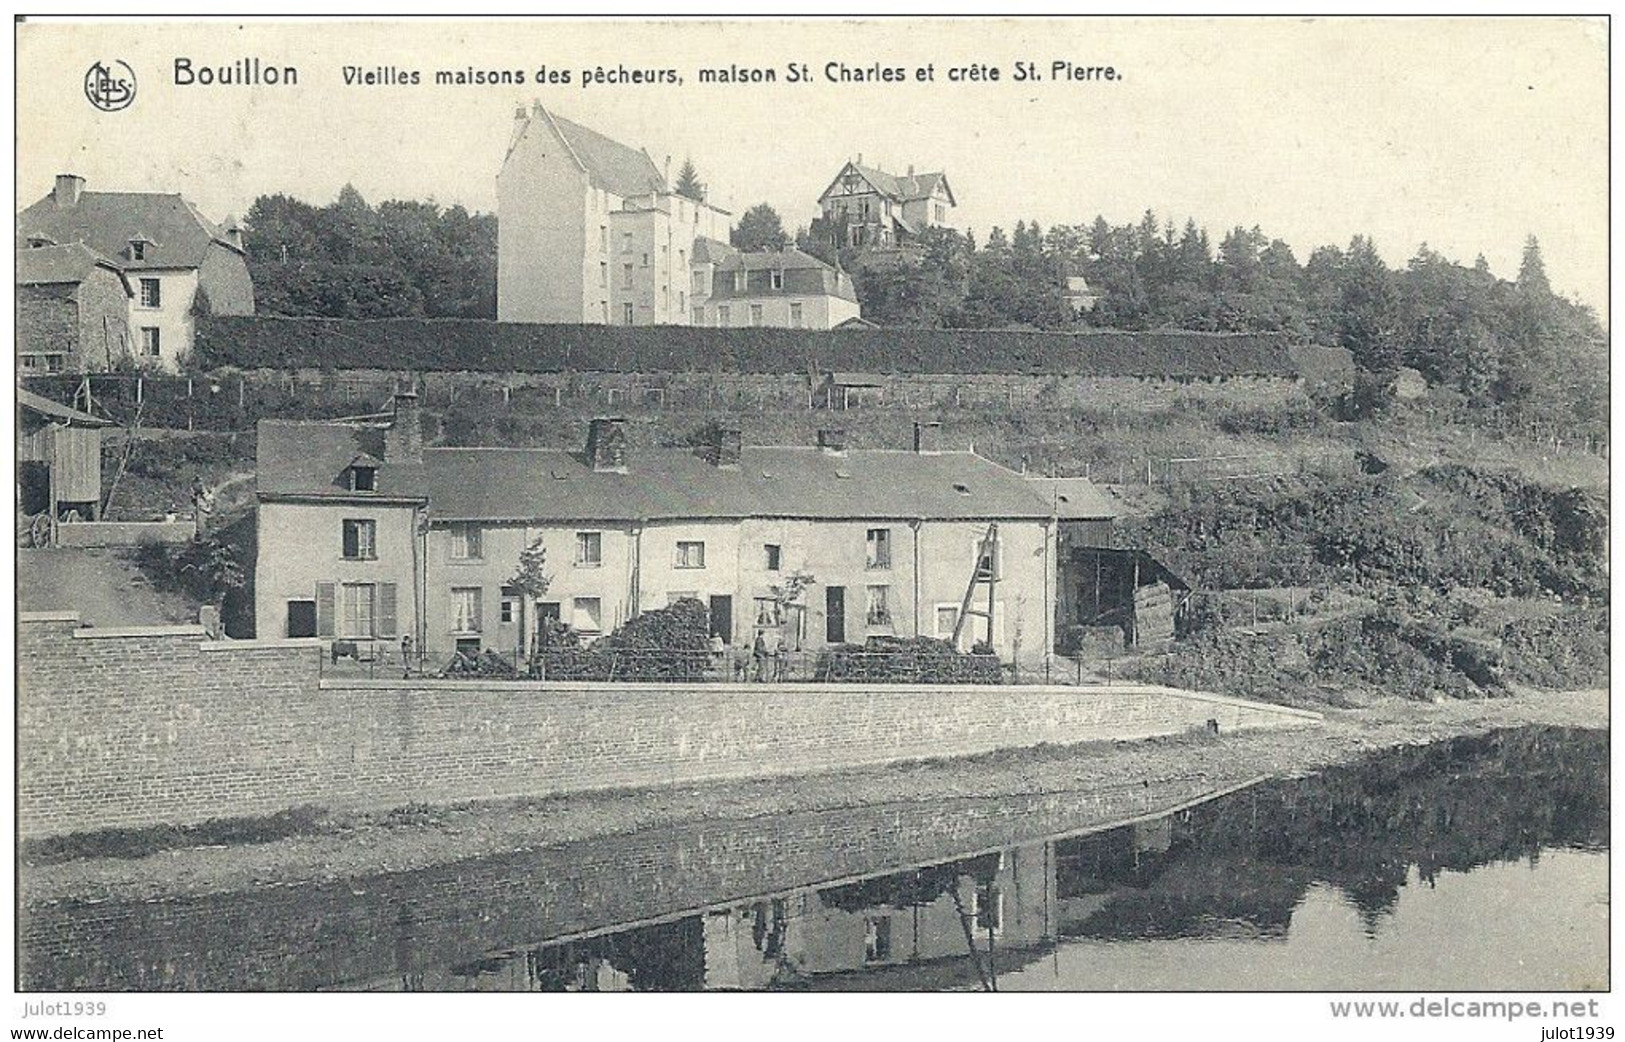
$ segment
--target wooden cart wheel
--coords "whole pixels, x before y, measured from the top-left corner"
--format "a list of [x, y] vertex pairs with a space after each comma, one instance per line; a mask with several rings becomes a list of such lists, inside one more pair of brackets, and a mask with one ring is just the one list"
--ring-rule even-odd
[[36, 548], [48, 547], [50, 540], [51, 528], [50, 517], [48, 513], [42, 512], [33, 518], [30, 532], [32, 546]]

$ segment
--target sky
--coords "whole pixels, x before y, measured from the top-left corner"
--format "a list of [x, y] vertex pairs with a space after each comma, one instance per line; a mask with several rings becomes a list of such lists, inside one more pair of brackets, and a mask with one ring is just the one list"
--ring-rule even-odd
[[[1513, 277], [1526, 236], [1538, 236], [1553, 287], [1607, 314], [1608, 238], [1607, 34], [1601, 20], [1500, 18], [1256, 19], [1237, 18], [604, 22], [33, 22], [18, 28], [17, 207], [43, 197], [58, 172], [80, 173], [90, 189], [180, 191], [213, 219], [242, 215], [257, 195], [281, 192], [321, 205], [349, 181], [370, 201], [423, 198], [490, 212], [516, 105], [536, 101], [677, 167], [691, 156], [718, 204], [736, 213], [765, 200], [792, 230], [817, 215], [817, 198], [850, 157], [892, 172], [944, 170], [959, 202], [952, 222], [983, 237], [991, 225], [1137, 221], [1147, 208], [1181, 223], [1192, 215], [1218, 239], [1228, 227], [1257, 225], [1305, 258], [1314, 247], [1369, 234], [1390, 264], [1403, 264], [1422, 243], [1468, 265], [1481, 252], [1498, 275]], [[203, 68], [249, 59], [299, 69], [297, 86], [178, 86], [175, 59]], [[84, 95], [88, 68], [123, 60], [136, 75], [135, 99], [121, 111], [101, 112]], [[583, 71], [600, 67], [675, 71], [682, 84], [583, 84]], [[525, 85], [435, 86], [435, 70], [524, 70]], [[700, 84], [699, 70], [738, 64], [777, 70], [774, 84]], [[343, 68], [418, 70], [420, 85], [346, 86]], [[827, 82], [825, 66], [900, 68], [905, 82]], [[1113, 81], [1052, 79], [1053, 61], [1115, 69]], [[1000, 80], [950, 80], [951, 69], [998, 67]], [[536, 84], [540, 68], [571, 72], [570, 84]], [[1016, 62], [1031, 62], [1044, 79], [1016, 81]], [[790, 64], [805, 65], [811, 82], [787, 83]]]

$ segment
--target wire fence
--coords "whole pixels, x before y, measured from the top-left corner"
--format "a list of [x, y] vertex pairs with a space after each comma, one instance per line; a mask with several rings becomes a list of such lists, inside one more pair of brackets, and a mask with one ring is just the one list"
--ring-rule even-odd
[[322, 657], [321, 676], [336, 679], [430, 679], [712, 683], [813, 683], [998, 684], [1042, 682], [1044, 678], [1031, 672], [1019, 673], [993, 655], [928, 654], [909, 651], [873, 651], [842, 646], [815, 650], [785, 650], [758, 656], [749, 649], [693, 650], [564, 648], [528, 653], [516, 648], [457, 654], [427, 655], [405, 650], [393, 642], [334, 640]]

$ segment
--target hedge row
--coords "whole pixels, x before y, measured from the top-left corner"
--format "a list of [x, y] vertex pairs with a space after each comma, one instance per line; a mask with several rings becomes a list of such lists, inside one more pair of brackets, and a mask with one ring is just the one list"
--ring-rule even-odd
[[379, 369], [399, 371], [566, 372], [673, 372], [818, 373], [854, 371], [890, 374], [1022, 374], [1157, 378], [1292, 377], [1298, 372], [1280, 334], [1097, 331], [1074, 333], [991, 330], [865, 329], [832, 331], [760, 328], [627, 327], [501, 323], [482, 320], [438, 319], [352, 320], [215, 315], [198, 319], [193, 359], [202, 369]]

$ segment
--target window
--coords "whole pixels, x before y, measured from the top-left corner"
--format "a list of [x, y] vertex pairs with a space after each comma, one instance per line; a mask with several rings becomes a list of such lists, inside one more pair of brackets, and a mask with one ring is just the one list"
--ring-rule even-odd
[[501, 598], [499, 604], [499, 621], [503, 624], [513, 624], [516, 620], [518, 613], [518, 606], [521, 594], [517, 588], [505, 585], [501, 590]]
[[791, 303], [789, 306], [789, 320], [791, 328], [802, 328], [803, 324], [803, 306], [799, 303]]
[[693, 309], [692, 323], [696, 326], [704, 326], [704, 307], [697, 307]]
[[763, 317], [763, 306], [755, 303], [750, 306], [750, 324], [753, 326], [761, 326]]
[[482, 589], [478, 587], [456, 587], [451, 589], [453, 632], [460, 633], [481, 633], [481, 601]]
[[774, 290], [782, 290], [784, 285], [784, 274], [782, 270], [772, 270], [770, 273], [770, 288]]
[[704, 271], [697, 271], [692, 272], [692, 290], [696, 296], [701, 296], [705, 294], [705, 275]]
[[345, 519], [342, 523], [343, 558], [354, 560], [371, 560], [376, 558], [376, 522], [372, 520], [358, 519]]
[[744, 292], [747, 288], [748, 273], [743, 270], [736, 270], [733, 274], [733, 282], [735, 292]]
[[608, 282], [608, 262], [600, 262], [599, 267], [599, 286], [602, 288], [607, 288]]
[[865, 962], [882, 962], [890, 960], [892, 956], [892, 920], [890, 916], [865, 918]]
[[718, 326], [727, 327], [730, 323], [730, 308], [727, 306], [719, 306], [717, 310], [717, 322]]
[[623, 233], [622, 253], [629, 254], [633, 252], [633, 236], [631, 232]]
[[866, 624], [872, 627], [891, 627], [893, 623], [889, 601], [889, 587], [882, 585], [869, 585], [867, 589]]
[[1002, 547], [996, 539], [989, 545], [983, 537], [977, 537], [972, 544], [972, 556], [978, 579], [1002, 578]]
[[649, 267], [650, 261], [650, 255], [646, 252], [642, 254], [642, 262], [641, 266], [646, 268]]
[[623, 306], [623, 325], [631, 326], [635, 324], [634, 304], [626, 302]]
[[705, 568], [705, 544], [700, 541], [678, 541], [676, 545], [674, 567], [679, 568]]
[[995, 934], [1002, 932], [1002, 912], [1003, 908], [1002, 893], [998, 886], [990, 882], [979, 883], [973, 895], [972, 908], [976, 929], [986, 932], [990, 931]]
[[866, 541], [866, 568], [871, 569], [889, 569], [891, 565], [891, 530], [887, 528], [876, 528], [867, 530]]
[[608, 230], [607, 226], [600, 225], [600, 253], [607, 253], [609, 249]]
[[679, 289], [678, 294], [679, 298], [677, 311], [681, 312], [687, 310], [686, 297], [686, 292]]
[[771, 597], [756, 597], [755, 602], [755, 626], [759, 629], [771, 629], [780, 627], [783, 621], [779, 602]]
[[935, 610], [935, 636], [942, 639], [951, 638], [958, 621], [959, 613], [959, 606], [952, 604], [938, 604]]
[[161, 281], [157, 278], [144, 278], [139, 279], [139, 305], [143, 308], [159, 308], [161, 304]]
[[601, 319], [602, 323], [607, 325], [609, 322], [609, 315], [608, 302], [601, 299], [600, 303]]
[[146, 326], [141, 328], [141, 337], [142, 353], [149, 357], [159, 357], [161, 352], [161, 340], [159, 328]]
[[360, 491], [371, 492], [377, 490], [376, 478], [377, 468], [372, 466], [356, 465], [351, 468], [351, 486], [353, 491]]
[[25, 355], [21, 357], [21, 364], [24, 369], [38, 369], [42, 367], [42, 356], [32, 355]]
[[941, 204], [935, 204], [935, 220], [938, 224], [945, 222], [945, 207]]
[[764, 544], [764, 566], [767, 571], [777, 572], [781, 570], [782, 554], [782, 547], [778, 544]]
[[340, 637], [372, 639], [375, 632], [375, 584], [344, 584], [342, 589]]
[[578, 633], [589, 634], [597, 634], [602, 632], [602, 614], [601, 599], [596, 597], [578, 597], [573, 599], [571, 625]]
[[684, 591], [670, 591], [667, 595], [667, 606], [675, 604], [679, 601], [686, 599], [698, 600], [699, 596], [698, 591], [688, 590]]
[[455, 561], [469, 561], [478, 560], [482, 558], [481, 531], [479, 525], [462, 523], [450, 526], [448, 533], [450, 558]]
[[633, 288], [634, 284], [633, 266], [630, 262], [623, 265], [623, 288], [629, 289]]
[[146, 259], [148, 242], [144, 240], [130, 240], [130, 256], [132, 260], [141, 261]]
[[602, 563], [602, 532], [576, 532], [576, 555], [575, 562], [578, 567], [599, 567]]

